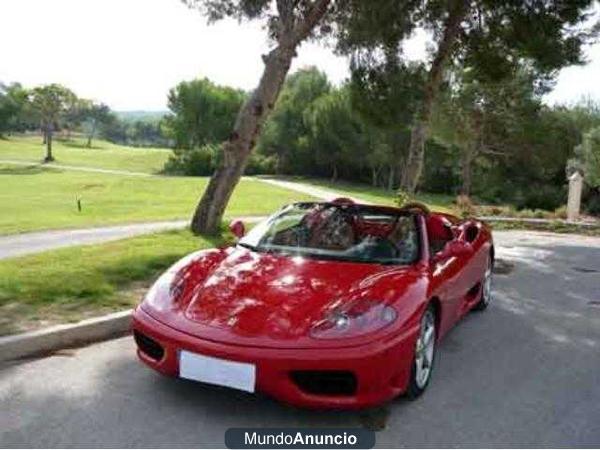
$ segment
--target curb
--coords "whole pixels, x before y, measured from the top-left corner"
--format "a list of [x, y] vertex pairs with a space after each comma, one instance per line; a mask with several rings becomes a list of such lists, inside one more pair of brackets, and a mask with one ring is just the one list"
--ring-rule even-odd
[[577, 222], [571, 222], [564, 219], [553, 219], [531, 218], [517, 218], [498, 216], [478, 216], [477, 219], [489, 222], [498, 222], [519, 223], [523, 223], [535, 225], [543, 224], [557, 224], [566, 225], [584, 228], [588, 228], [592, 229], [600, 227], [600, 225], [594, 223], [575, 221]]
[[131, 319], [132, 309], [81, 321], [74, 324], [60, 325], [40, 330], [2, 337], [0, 339], [0, 362], [36, 356], [66, 348], [79, 346], [93, 342], [105, 340], [125, 334], [129, 331]]

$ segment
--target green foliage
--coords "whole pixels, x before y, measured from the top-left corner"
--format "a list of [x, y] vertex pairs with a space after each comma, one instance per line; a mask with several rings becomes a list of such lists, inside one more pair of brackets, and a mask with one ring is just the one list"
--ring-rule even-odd
[[140, 291], [133, 288], [135, 282], [145, 288], [166, 268], [180, 258], [193, 251], [216, 246], [220, 241], [193, 236], [187, 231], [173, 231], [134, 238], [105, 244], [68, 248], [0, 262], [0, 335], [37, 327], [40, 323], [62, 323], [81, 319], [87, 316], [100, 314], [132, 307], [139, 301]]
[[600, 216], [600, 192], [596, 191], [591, 195], [590, 196], [585, 206], [585, 210], [591, 215]]
[[169, 137], [173, 140], [176, 148], [187, 149], [195, 149], [207, 144], [219, 143], [227, 139], [233, 128], [236, 116], [246, 96], [242, 91], [216, 85], [206, 78], [182, 82], [170, 90], [168, 97], [168, 106], [170, 110], [170, 114], [166, 116], [164, 125]]
[[[181, 219], [187, 219], [195, 204], [198, 193], [206, 189], [207, 178], [114, 175], [73, 170], [52, 169], [36, 162], [29, 166], [15, 165], [0, 165], [0, 234], [10, 234], [43, 229], [76, 228], [114, 224]], [[57, 155], [65, 164], [145, 171], [150, 172], [161, 165], [167, 157], [168, 150], [139, 150], [114, 146], [104, 143], [100, 149], [74, 148], [66, 146], [58, 140], [55, 149]], [[227, 217], [258, 215], [265, 215], [292, 201], [311, 200], [311, 197], [256, 181], [243, 179], [234, 192], [226, 212]], [[28, 152], [29, 145], [13, 147], [20, 139], [0, 140], [0, 159], [11, 159], [10, 155]], [[82, 211], [78, 211], [77, 198], [81, 199]]]
[[190, 149], [175, 149], [173, 154], [169, 158], [164, 167], [164, 173], [192, 176], [210, 176], [213, 172], [216, 166], [216, 162], [220, 149], [220, 145], [211, 144], [207, 144], [201, 147]]
[[310, 147], [318, 149], [315, 155], [317, 164], [329, 167], [332, 180], [337, 179], [340, 167], [344, 161], [352, 160], [355, 164], [361, 162], [357, 159], [364, 155], [363, 151], [366, 146], [366, 141], [369, 136], [365, 128], [351, 108], [348, 88], [343, 88], [334, 91], [317, 99], [306, 113], [305, 120], [310, 130], [308, 138]]
[[250, 157], [246, 166], [245, 173], [247, 175], [259, 175], [274, 174], [276, 171], [277, 162], [274, 157], [270, 156], [266, 156], [259, 153], [253, 153]]
[[[130, 146], [139, 147], [165, 147], [169, 145], [171, 141], [167, 136], [164, 121], [161, 116], [150, 115], [145, 117], [133, 118], [126, 117], [124, 118], [117, 114], [110, 112], [98, 123], [99, 136], [113, 143]], [[93, 125], [93, 123], [88, 123], [87, 126]]]
[[275, 169], [277, 173], [289, 173], [309, 171], [313, 168], [315, 160], [313, 151], [307, 145], [307, 137], [310, 131], [305, 119], [305, 114], [311, 107], [316, 100], [330, 92], [331, 87], [326, 75], [314, 67], [310, 67], [296, 72], [288, 77], [285, 83], [276, 105], [266, 124], [258, 142], [257, 149], [260, 154], [274, 157], [276, 164]]
[[365, 62], [363, 58], [353, 57], [351, 64], [351, 72], [350, 95], [353, 109], [360, 113], [364, 120], [379, 128], [396, 130], [409, 127], [418, 106], [423, 100], [423, 89], [425, 82], [425, 70], [422, 64], [412, 63], [394, 62], [393, 58], [382, 63], [374, 62]]
[[219, 144], [226, 140], [232, 131], [237, 113], [246, 95], [241, 91], [226, 87], [219, 86], [204, 78], [182, 82], [169, 91], [168, 104], [170, 112], [164, 119], [162, 128], [175, 145], [174, 152], [164, 169], [165, 173], [172, 173], [190, 175], [211, 175], [215, 168], [220, 151]]
[[72, 106], [76, 102], [77, 98], [73, 92], [67, 88], [58, 84], [51, 84], [49, 85], [35, 87], [31, 92], [31, 106], [35, 114], [41, 122], [43, 127], [52, 129], [56, 128], [65, 117], [67, 112]]
[[222, 19], [226, 17], [232, 17], [238, 19], [249, 19], [260, 18], [269, 12], [269, 7], [272, 1], [266, 0], [181, 0], [187, 5], [198, 9], [207, 16], [210, 21], [214, 21]]
[[[539, 93], [549, 90], [549, 83], [561, 67], [582, 62], [582, 46], [592, 38], [597, 30], [593, 29], [585, 30], [583, 25], [588, 17], [587, 9], [593, 5], [593, 0], [575, 0], [566, 4], [560, 0], [533, 3], [508, 0], [479, 0], [464, 2], [431, 0], [418, 2], [396, 0], [387, 0], [377, 4], [382, 10], [375, 12], [371, 5], [354, 8], [346, 15], [343, 30], [338, 47], [342, 52], [353, 56], [353, 81], [360, 91], [373, 94], [366, 110], [366, 118], [381, 126], [387, 121], [405, 126], [414, 122], [415, 130], [427, 130], [430, 124], [432, 108], [443, 81], [457, 82], [446, 75], [447, 68], [453, 65], [469, 75], [468, 83], [473, 87], [475, 83], [489, 85], [519, 79], [519, 72], [526, 68], [533, 76], [532, 84]], [[461, 163], [464, 169], [462, 191], [469, 195], [471, 188], [471, 165], [479, 150], [481, 135], [481, 93], [466, 90], [454, 99], [453, 112], [463, 112], [450, 117], [457, 122], [467, 120], [466, 126], [447, 126], [455, 135], [446, 139], [462, 150]], [[415, 27], [433, 30], [438, 49], [430, 53], [428, 71], [419, 83], [419, 70], [410, 71], [410, 65], [402, 59], [403, 43]], [[422, 160], [424, 132], [414, 133], [408, 162]], [[420, 174], [420, 164], [414, 163], [408, 168], [402, 181], [409, 190], [414, 190]], [[392, 14], [394, 7], [398, 10], [407, 9], [406, 14]], [[396, 120], [397, 116], [405, 112], [409, 119]], [[418, 88], [410, 88], [416, 81]], [[406, 112], [399, 106], [406, 105]]]
[[[147, 148], [143, 150], [117, 145], [101, 140], [96, 140], [92, 148], [86, 147], [86, 139], [73, 137], [69, 140], [55, 140], [54, 151], [62, 164], [75, 166], [148, 173], [149, 174], [157, 173], [168, 159], [171, 150], [164, 148]], [[35, 163], [39, 162], [40, 139], [38, 135], [28, 137], [13, 137], [0, 141], [0, 159]]]
[[401, 207], [407, 203], [411, 200], [411, 196], [405, 191], [399, 188], [396, 192], [396, 202], [397, 206]]
[[460, 185], [460, 151], [456, 146], [444, 144], [435, 139], [431, 139], [426, 142], [425, 162], [421, 182], [422, 189], [430, 193], [451, 194], [455, 194], [459, 191]]
[[536, 185], [534, 184], [518, 192], [513, 202], [518, 209], [542, 209], [551, 212], [566, 202], [566, 189], [562, 186], [556, 186], [545, 184]]
[[0, 82], [0, 138], [5, 133], [11, 131], [22, 131], [25, 127], [24, 123], [26, 119], [25, 116], [25, 109], [27, 102], [27, 92], [20, 84], [16, 83], [5, 85]]
[[582, 164], [584, 174], [584, 178], [587, 184], [593, 188], [600, 188], [600, 127], [596, 127], [587, 132], [584, 136], [582, 144], [576, 148], [576, 153]]

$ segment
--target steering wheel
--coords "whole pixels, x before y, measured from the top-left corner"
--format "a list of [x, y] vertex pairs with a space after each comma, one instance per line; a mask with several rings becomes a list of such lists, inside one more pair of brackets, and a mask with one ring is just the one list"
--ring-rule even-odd
[[405, 211], [416, 210], [422, 212], [425, 216], [429, 216], [431, 214], [431, 210], [428, 207], [428, 206], [421, 202], [413, 201], [415, 202], [408, 202], [401, 207], [400, 209]]

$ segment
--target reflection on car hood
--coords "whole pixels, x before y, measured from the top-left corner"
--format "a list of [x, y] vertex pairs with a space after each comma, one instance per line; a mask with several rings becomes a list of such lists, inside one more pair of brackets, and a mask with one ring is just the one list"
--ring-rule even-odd
[[408, 267], [394, 267], [371, 264], [321, 260], [275, 254], [259, 253], [238, 247], [222, 252], [222, 259], [216, 262], [212, 254], [210, 268], [202, 267], [207, 263], [201, 258], [192, 262], [187, 270], [192, 275], [187, 282], [194, 284], [179, 304], [179, 314], [185, 317], [186, 322], [198, 324], [202, 336], [211, 328], [210, 336], [221, 340], [225, 337], [266, 337], [277, 340], [292, 339], [307, 335], [310, 328], [315, 321], [321, 319], [325, 313], [336, 301], [362, 297], [391, 303], [400, 297], [407, 288], [418, 279], [418, 271]]

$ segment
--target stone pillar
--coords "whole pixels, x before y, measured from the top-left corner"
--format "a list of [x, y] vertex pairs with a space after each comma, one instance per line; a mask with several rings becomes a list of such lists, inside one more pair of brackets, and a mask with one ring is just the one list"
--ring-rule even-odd
[[579, 171], [575, 171], [569, 178], [568, 202], [567, 205], [567, 221], [572, 222], [579, 220], [581, 199], [581, 195], [583, 186], [583, 177]]

